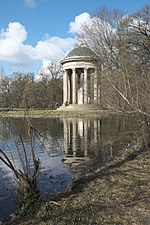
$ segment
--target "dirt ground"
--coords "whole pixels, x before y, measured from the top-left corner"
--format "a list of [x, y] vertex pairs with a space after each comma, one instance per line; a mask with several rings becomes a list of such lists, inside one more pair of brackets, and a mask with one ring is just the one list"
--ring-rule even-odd
[[39, 225], [103, 225], [107, 224], [114, 225], [150, 225], [150, 155], [150, 151], [141, 151], [139, 154], [131, 152], [99, 169], [97, 168], [94, 172], [88, 173], [82, 177], [74, 181], [73, 185], [67, 193], [48, 200], [41, 200], [34, 204], [27, 213], [20, 216], [10, 223], [8, 224], [15, 225], [19, 224], [22, 225], [30, 225], [34, 224]]

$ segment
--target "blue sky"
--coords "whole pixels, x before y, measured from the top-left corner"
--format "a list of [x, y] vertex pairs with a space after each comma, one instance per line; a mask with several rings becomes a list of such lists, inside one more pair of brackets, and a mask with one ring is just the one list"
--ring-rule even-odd
[[0, 0], [0, 7], [1, 11], [0, 16], [0, 68], [4, 67], [4, 72], [8, 75], [15, 71], [28, 72], [33, 72], [36, 74], [39, 69], [42, 65], [46, 66], [48, 62], [58, 62], [75, 46], [75, 37], [82, 22], [87, 20], [95, 12], [102, 6], [105, 6], [110, 9], [116, 8], [121, 9], [126, 13], [131, 13], [150, 3], [150, 0], [73, 0], [75, 1], [69, 0]]

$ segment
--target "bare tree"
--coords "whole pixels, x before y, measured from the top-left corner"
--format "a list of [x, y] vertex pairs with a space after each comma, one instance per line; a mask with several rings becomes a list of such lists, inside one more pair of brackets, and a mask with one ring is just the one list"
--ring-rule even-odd
[[125, 15], [121, 12], [116, 10], [110, 11], [104, 8], [100, 9], [91, 19], [90, 24], [83, 25], [83, 31], [79, 38], [81, 39], [90, 47], [95, 51], [101, 63], [102, 73], [99, 77], [101, 80], [102, 103], [106, 106], [118, 111], [131, 112], [135, 112], [140, 115], [140, 123], [144, 124], [141, 129], [146, 129], [147, 143], [150, 145], [150, 130], [150, 89], [150, 5], [147, 5], [138, 12], [131, 15]]
[[54, 63], [49, 63], [49, 64], [46, 69], [41, 70], [40, 76], [42, 77], [42, 81], [44, 81], [47, 85], [47, 89], [46, 91], [49, 104], [48, 105], [53, 108], [54, 107], [57, 105], [61, 105], [62, 103], [62, 73], [61, 66]]

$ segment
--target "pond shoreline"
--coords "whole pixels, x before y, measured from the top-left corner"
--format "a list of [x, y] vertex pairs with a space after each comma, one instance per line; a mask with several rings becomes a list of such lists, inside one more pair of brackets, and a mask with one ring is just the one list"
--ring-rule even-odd
[[149, 190], [147, 185], [150, 177], [149, 172], [150, 166], [149, 162], [150, 158], [150, 154], [149, 150], [141, 150], [138, 146], [134, 146], [125, 152], [122, 157], [119, 157], [102, 167], [87, 173], [75, 180], [67, 193], [58, 195], [52, 198], [35, 203], [25, 214], [19, 215], [7, 224], [12, 225], [16, 224], [25, 225], [29, 224], [50, 225], [70, 225], [77, 224], [81, 225], [98, 224], [96, 225], [105, 224], [117, 224], [121, 225], [128, 224], [149, 225], [150, 205], [148, 201]]
[[19, 118], [43, 118], [60, 117], [83, 117], [81, 118], [88, 117], [107, 117], [110, 115], [123, 115], [123, 113], [110, 110], [91, 110], [71, 111], [67, 111], [49, 110], [15, 110], [11, 111], [5, 111], [0, 113], [1, 118], [2, 117]]

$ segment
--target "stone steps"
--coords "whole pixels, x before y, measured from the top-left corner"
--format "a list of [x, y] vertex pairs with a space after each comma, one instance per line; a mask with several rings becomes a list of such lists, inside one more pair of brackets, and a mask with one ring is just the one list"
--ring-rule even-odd
[[100, 106], [98, 105], [94, 105], [90, 104], [92, 105], [88, 104], [84, 105], [85, 104], [81, 105], [71, 104], [68, 106], [61, 105], [63, 106], [60, 107], [56, 109], [59, 111], [81, 111], [92, 110], [96, 110], [100, 109]]

